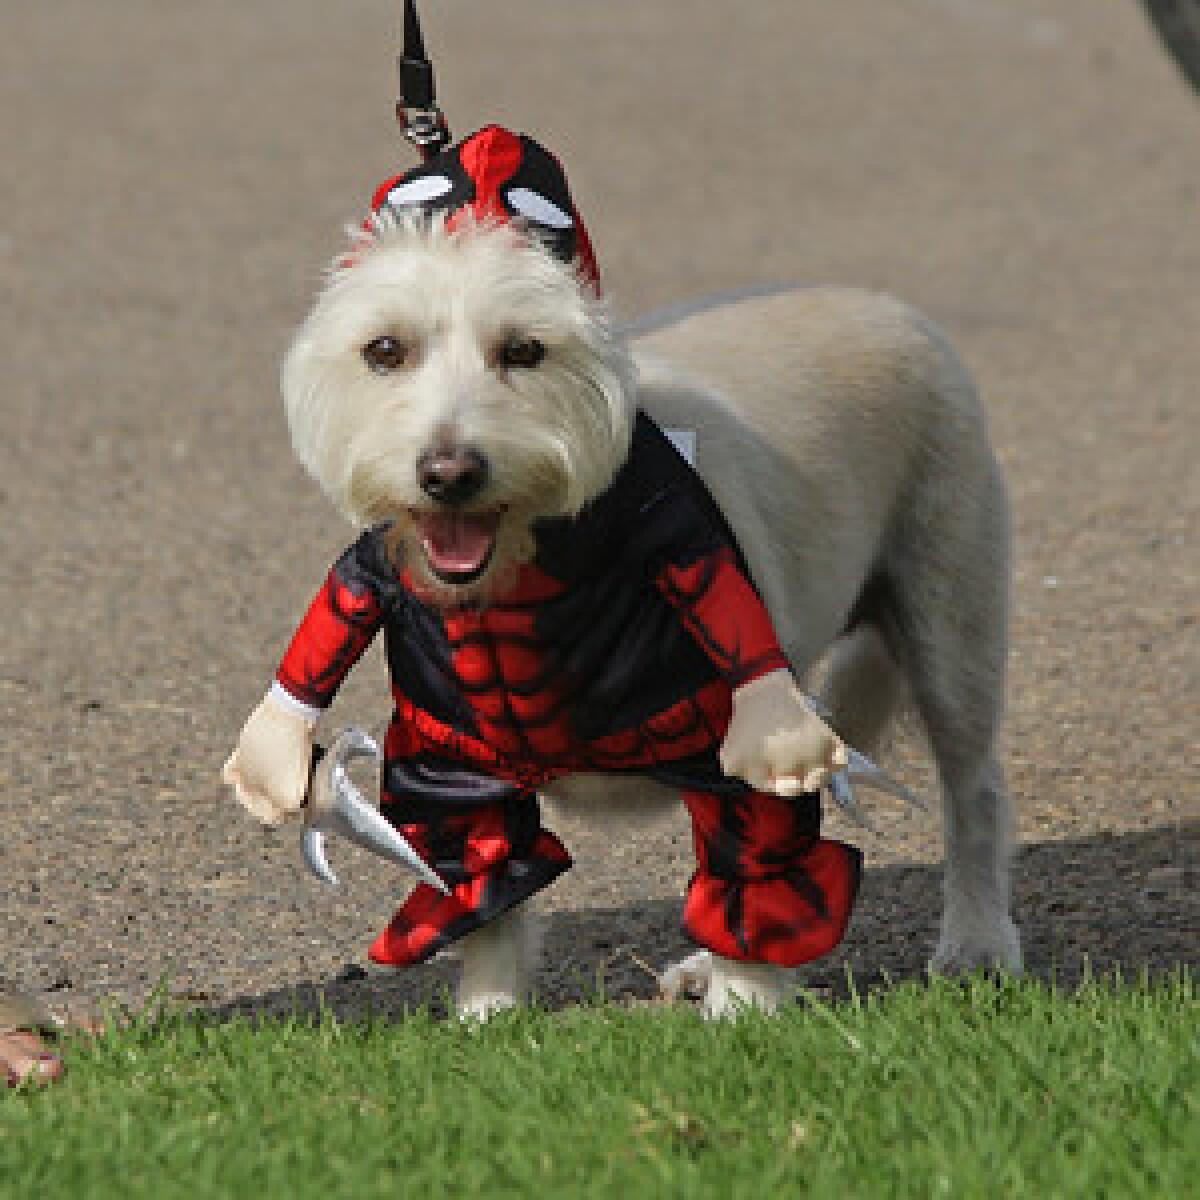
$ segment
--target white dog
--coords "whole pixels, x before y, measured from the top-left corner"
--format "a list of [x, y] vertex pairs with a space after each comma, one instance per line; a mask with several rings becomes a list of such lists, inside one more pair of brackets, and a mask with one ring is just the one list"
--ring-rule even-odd
[[[912, 310], [887, 297], [840, 289], [807, 289], [750, 299], [687, 316], [629, 346], [615, 331], [589, 279], [533, 233], [561, 227], [564, 208], [524, 192], [514, 203], [530, 220], [451, 220], [427, 207], [383, 206], [330, 278], [286, 357], [283, 388], [294, 449], [333, 502], [358, 528], [377, 528], [420, 614], [500, 613], [534, 559], [547, 521], [569, 531], [614, 482], [629, 455], [638, 411], [679, 436], [735, 537], [792, 673], [802, 679], [826, 656], [831, 733], [782, 669], [733, 685], [731, 714], [720, 745], [720, 767], [769, 798], [813, 790], [845, 763], [844, 743], [870, 748], [906, 686], [928, 732], [944, 792], [946, 859], [941, 936], [931, 963], [936, 969], [1021, 965], [1018, 934], [1009, 914], [1009, 805], [993, 746], [1001, 711], [1006, 648], [1008, 537], [1005, 492], [972, 383], [943, 337]], [[267, 823], [299, 810], [305, 795], [313, 726], [328, 695], [278, 683], [249, 720], [223, 775], [244, 805]], [[517, 1003], [528, 987], [534, 949], [530, 921], [518, 905], [463, 937], [459, 1011], [482, 1014]], [[747, 1001], [771, 1010], [789, 990], [791, 971], [775, 962], [705, 950], [666, 971], [667, 989], [699, 991], [711, 1015]], [[520, 779], [594, 819], [621, 823], [674, 790], [634, 773], [581, 770]], [[308, 622], [338, 620], [337, 682], [383, 618], [359, 579], [361, 565], [343, 570], [343, 592]], [[417, 752], [404, 739], [415, 737], [398, 719], [389, 735], [388, 758]], [[389, 642], [394, 687], [405, 692], [403, 653]], [[419, 202], [442, 187], [426, 170], [412, 189]]]

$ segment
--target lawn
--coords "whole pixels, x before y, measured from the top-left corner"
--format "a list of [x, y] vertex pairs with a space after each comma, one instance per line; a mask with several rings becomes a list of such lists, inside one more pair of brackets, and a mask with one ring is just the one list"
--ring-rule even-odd
[[912, 983], [835, 1004], [809, 998], [774, 1019], [748, 1013], [735, 1023], [704, 1024], [691, 1009], [590, 1005], [553, 1013], [529, 1009], [466, 1028], [419, 1012], [402, 1022], [225, 1022], [183, 1015], [147, 1016], [99, 1040], [68, 1042], [69, 1079], [58, 1088], [0, 1096], [0, 1196], [9, 1197], [206, 1197], [560, 1196], [1067, 1197], [1200, 1197], [1200, 1010], [1195, 979], [1182, 971], [1156, 981], [1090, 983], [1069, 995], [1037, 982]]

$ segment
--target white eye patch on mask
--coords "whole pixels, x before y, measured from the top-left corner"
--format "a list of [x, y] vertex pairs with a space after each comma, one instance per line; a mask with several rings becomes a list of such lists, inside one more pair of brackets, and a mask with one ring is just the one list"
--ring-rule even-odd
[[440, 198], [448, 194], [454, 187], [453, 181], [444, 175], [428, 175], [399, 183], [388, 191], [385, 203], [391, 207], [398, 208], [418, 206]]
[[541, 226], [560, 230], [573, 228], [575, 222], [572, 216], [540, 193], [524, 187], [515, 187], [506, 193], [505, 198], [509, 206], [518, 214]]

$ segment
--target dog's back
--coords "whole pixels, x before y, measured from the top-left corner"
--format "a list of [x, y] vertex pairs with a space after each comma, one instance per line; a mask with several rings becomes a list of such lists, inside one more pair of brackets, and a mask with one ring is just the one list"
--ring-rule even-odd
[[995, 470], [972, 381], [942, 336], [914, 310], [887, 296], [846, 289], [807, 288], [703, 310], [639, 340], [635, 345], [641, 374], [640, 402], [664, 427], [695, 431], [696, 466], [731, 522], [797, 667], [807, 667], [844, 628], [867, 577], [887, 557], [898, 520], [929, 490], [954, 490], [960, 503], [995, 491]]
[[993, 744], [1003, 704], [1009, 563], [1007, 502], [973, 382], [946, 340], [921, 314], [886, 296], [843, 289], [810, 288], [763, 296], [693, 313], [638, 340], [641, 405], [665, 427], [695, 430], [696, 465], [735, 531], [794, 668], [803, 675], [828, 653], [832, 664], [825, 690], [835, 727], [852, 742], [867, 744], [878, 734], [905, 680], [928, 733], [943, 783], [947, 858], [942, 934], [932, 962], [937, 968], [1020, 963], [1019, 937], [1008, 913], [1009, 805]]

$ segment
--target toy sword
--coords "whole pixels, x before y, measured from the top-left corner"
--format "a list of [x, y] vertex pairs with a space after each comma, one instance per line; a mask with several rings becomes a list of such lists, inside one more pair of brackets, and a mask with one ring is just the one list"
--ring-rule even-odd
[[872, 787], [896, 796], [921, 811], [928, 811], [926, 805], [907, 787], [886, 773], [864, 754], [847, 746], [849, 760], [848, 765], [831, 776], [829, 782], [831, 796], [835, 803], [854, 821], [873, 832], [879, 832], [858, 805], [853, 788], [855, 784]]
[[[340, 882], [328, 862], [325, 851], [325, 834], [336, 834], [380, 856], [412, 870], [426, 883], [447, 895], [451, 890], [372, 804], [368, 802], [350, 778], [347, 767], [355, 759], [368, 758], [378, 762], [382, 756], [376, 740], [362, 730], [351, 728], [340, 733], [328, 750], [316, 747], [308, 797], [304, 808], [303, 858], [313, 874], [326, 883], [337, 887]], [[859, 806], [854, 794], [854, 785], [870, 786], [889, 793], [926, 812], [926, 805], [907, 787], [890, 776], [861, 752], [848, 747], [849, 765], [832, 775], [828, 784], [833, 800], [852, 820], [878, 833]]]
[[[898, 797], [914, 808], [927, 813], [927, 806], [911, 790], [877, 766], [869, 757], [847, 745], [848, 764], [831, 775], [828, 784], [833, 802], [855, 822], [875, 833], [879, 832], [858, 805], [853, 791], [856, 784], [872, 787]], [[806, 699], [815, 712], [827, 723], [831, 720], [831, 711], [819, 698], [809, 695]]]
[[416, 852], [411, 845], [362, 794], [349, 777], [347, 766], [353, 759], [368, 758], [378, 762], [382, 757], [379, 746], [369, 734], [354, 728], [341, 732], [328, 750], [316, 747], [304, 815], [302, 850], [305, 861], [312, 873], [328, 884], [336, 887], [339, 882], [325, 856], [325, 834], [334, 833], [376, 854], [411, 869], [425, 882], [446, 895], [451, 890]]

